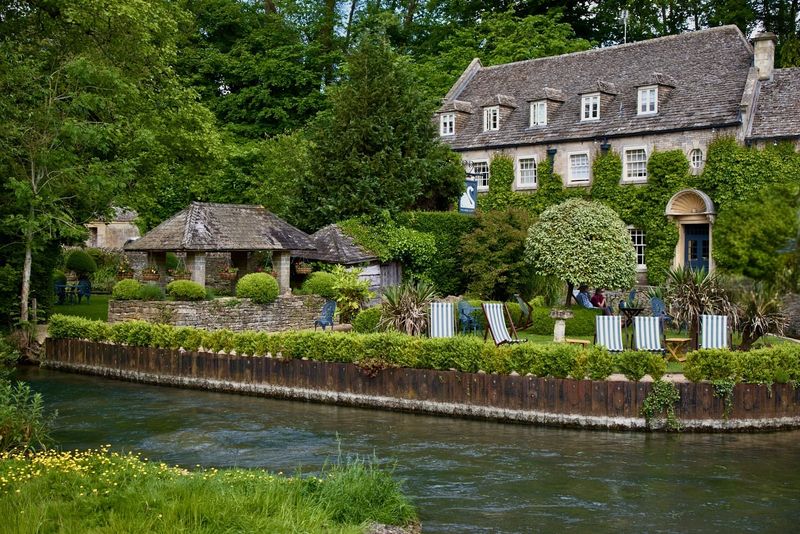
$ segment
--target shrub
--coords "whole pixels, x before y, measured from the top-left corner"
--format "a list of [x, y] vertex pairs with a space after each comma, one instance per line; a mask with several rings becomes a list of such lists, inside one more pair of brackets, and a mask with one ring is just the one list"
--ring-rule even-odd
[[29, 385], [24, 382], [12, 382], [5, 380], [0, 380], [0, 453], [7, 452], [15, 452], [32, 451], [38, 448], [44, 448], [50, 440], [49, 433], [53, 417], [45, 415], [44, 404], [41, 394], [32, 392]]
[[428, 329], [430, 303], [436, 298], [435, 289], [431, 283], [421, 280], [416, 281], [408, 280], [398, 286], [388, 287], [384, 289], [382, 308], [381, 327], [390, 328], [411, 335], [423, 335]]
[[77, 316], [69, 316], [60, 314], [56, 314], [50, 317], [48, 327], [48, 332], [49, 336], [56, 339], [65, 338], [87, 339], [98, 342], [107, 341], [110, 335], [110, 325], [103, 321], [96, 321]]
[[332, 272], [335, 280], [333, 287], [337, 304], [337, 311], [341, 322], [346, 323], [350, 322], [354, 314], [360, 309], [363, 304], [375, 295], [369, 290], [369, 281], [359, 279], [362, 269], [347, 269], [340, 265], [336, 265]]
[[733, 352], [725, 349], [701, 349], [687, 354], [684, 370], [684, 374], [686, 378], [694, 382], [705, 380], [718, 380], [735, 379], [737, 375], [734, 360], [734, 356]]
[[353, 330], [357, 333], [370, 333], [378, 331], [378, 326], [381, 318], [382, 308], [381, 306], [375, 306], [360, 311], [353, 321]]
[[110, 327], [110, 340], [116, 343], [120, 343], [135, 346], [154, 346], [154, 332], [156, 325], [143, 321], [137, 320], [114, 323]]
[[142, 291], [142, 285], [137, 281], [133, 279], [123, 279], [115, 284], [112, 290], [112, 298], [116, 300], [136, 300], [140, 298]]
[[583, 379], [587, 377], [592, 380], [605, 380], [612, 374], [614, 367], [614, 356], [603, 347], [591, 346], [584, 349], [576, 356], [570, 376], [576, 379]]
[[65, 273], [63, 271], [56, 269], [57, 270], [53, 270], [52, 277], [53, 283], [56, 284], [60, 283], [64, 285], [67, 281]]
[[[142, 284], [140, 290], [139, 295], [139, 299], [147, 301], [159, 301], [164, 299], [164, 293], [160, 285], [156, 284]], [[125, 281], [125, 280], [119, 282], [121, 283]]]
[[174, 280], [167, 285], [166, 288], [167, 294], [175, 300], [184, 301], [200, 301], [205, 299], [206, 295], [206, 291], [204, 287], [198, 283], [188, 280]]
[[335, 291], [333, 287], [336, 279], [334, 275], [328, 272], [320, 271], [316, 271], [311, 273], [302, 285], [302, 292], [306, 294], [311, 294], [320, 296], [327, 299], [335, 299], [336, 295]]
[[620, 371], [630, 380], [639, 381], [644, 375], [649, 374], [654, 380], [658, 380], [662, 377], [666, 370], [666, 362], [661, 354], [644, 351], [624, 351], [616, 356], [616, 364]]
[[97, 265], [95, 261], [86, 251], [79, 249], [75, 249], [68, 254], [65, 264], [67, 270], [71, 270], [80, 273], [94, 273], [97, 269]]
[[279, 286], [277, 281], [270, 275], [266, 273], [251, 273], [240, 278], [236, 285], [236, 296], [242, 298], [251, 298], [255, 303], [266, 304], [273, 302], [279, 296]]

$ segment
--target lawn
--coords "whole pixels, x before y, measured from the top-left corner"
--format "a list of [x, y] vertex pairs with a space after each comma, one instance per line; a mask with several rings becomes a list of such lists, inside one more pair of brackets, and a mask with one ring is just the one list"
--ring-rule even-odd
[[80, 316], [85, 318], [99, 320], [107, 321], [108, 315], [108, 302], [111, 295], [103, 295], [91, 295], [89, 303], [84, 300], [79, 304], [65, 304], [61, 305], [55, 304], [53, 308], [53, 313], [58, 313], [66, 315]]

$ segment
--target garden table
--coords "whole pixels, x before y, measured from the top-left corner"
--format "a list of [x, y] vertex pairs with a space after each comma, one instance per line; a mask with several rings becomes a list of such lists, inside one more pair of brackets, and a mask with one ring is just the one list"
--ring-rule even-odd
[[644, 310], [644, 308], [622, 307], [621, 311], [625, 317], [625, 322], [624, 327], [629, 328], [633, 323], [633, 318], [641, 314]]
[[681, 358], [677, 354], [685, 354], [686, 350], [692, 338], [682, 338], [674, 337], [672, 338], [665, 338], [665, 344], [669, 355], [667, 359], [681, 362], [685, 361], [685, 357]]

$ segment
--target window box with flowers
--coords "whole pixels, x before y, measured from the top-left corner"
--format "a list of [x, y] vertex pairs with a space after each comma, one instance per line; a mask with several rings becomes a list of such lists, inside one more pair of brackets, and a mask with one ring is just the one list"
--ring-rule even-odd
[[237, 279], [239, 268], [231, 266], [227, 266], [219, 272], [219, 277], [223, 280], [227, 280], [232, 281]]
[[116, 280], [132, 279], [134, 275], [134, 272], [128, 261], [126, 257], [123, 257], [117, 268], [116, 275]]
[[192, 273], [186, 268], [185, 263], [179, 259], [175, 268], [167, 270], [168, 274], [175, 280], [192, 280]]
[[157, 267], [153, 265], [149, 265], [142, 270], [141, 276], [142, 280], [147, 281], [156, 281], [160, 280], [161, 276]]

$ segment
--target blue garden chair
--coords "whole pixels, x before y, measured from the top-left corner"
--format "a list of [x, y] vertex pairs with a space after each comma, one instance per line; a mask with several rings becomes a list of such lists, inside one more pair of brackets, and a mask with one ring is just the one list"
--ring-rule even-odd
[[533, 321], [533, 307], [522, 299], [522, 297], [518, 294], [513, 294], [520, 308], [522, 315], [522, 323], [523, 325], [521, 329], [527, 328], [531, 326]]
[[82, 298], [85, 297], [88, 305], [90, 301], [91, 291], [91, 282], [87, 279], [81, 279], [77, 284], [76, 290], [78, 303], [80, 304]]
[[657, 297], [653, 297], [650, 299], [650, 303], [652, 311], [652, 315], [661, 319], [662, 330], [664, 330], [665, 325], [672, 322], [672, 317], [667, 313], [666, 306], [663, 300]]
[[659, 317], [647, 316], [637, 316], [633, 318], [634, 330], [634, 346], [635, 350], [640, 350], [658, 352], [665, 352], [663, 341], [663, 331], [661, 327], [661, 320]]
[[61, 282], [54, 284], [54, 288], [55, 294], [57, 298], [57, 304], [63, 305], [65, 303], [67, 296], [67, 287], [65, 283]]
[[[509, 312], [504, 303], [483, 303], [482, 307], [487, 320], [488, 327], [483, 339], [486, 340], [486, 336], [490, 333], [496, 345], [520, 343], [528, 340], [519, 340]], [[509, 333], [509, 329], [505, 320], [506, 315], [508, 317], [511, 327], [511, 333]]]
[[613, 316], [598, 315], [596, 318], [595, 338], [594, 343], [599, 346], [605, 347], [609, 352], [621, 352], [624, 350], [622, 334], [622, 317], [618, 316]]
[[712, 349], [729, 348], [728, 317], [723, 315], [701, 315], [701, 325], [700, 348], [705, 349]]
[[429, 328], [429, 336], [432, 338], [446, 338], [453, 337], [455, 333], [455, 322], [454, 309], [452, 304], [447, 302], [435, 302], [430, 305]]
[[479, 308], [472, 306], [467, 301], [463, 300], [458, 303], [459, 321], [461, 325], [462, 334], [466, 334], [469, 329], [474, 333], [481, 327], [478, 320], [475, 316], [475, 312], [479, 311]]
[[336, 309], [336, 301], [332, 300], [327, 300], [322, 308], [320, 317], [314, 321], [314, 329], [316, 330], [317, 326], [321, 326], [324, 331], [327, 326], [333, 327], [333, 319]]

